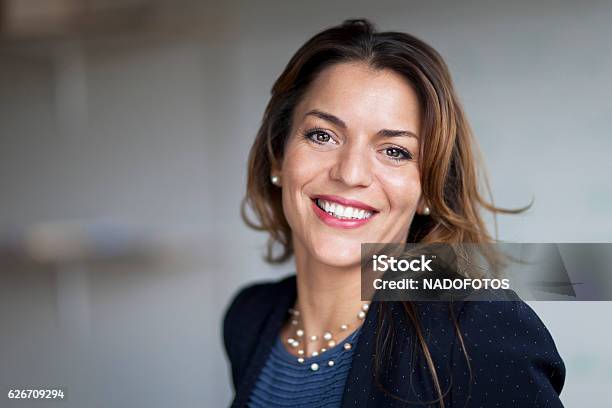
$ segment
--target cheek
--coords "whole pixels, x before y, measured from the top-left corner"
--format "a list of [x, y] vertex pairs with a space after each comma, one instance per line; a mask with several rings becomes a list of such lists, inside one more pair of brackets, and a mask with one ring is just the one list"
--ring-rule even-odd
[[[305, 191], [310, 181], [317, 177], [321, 170], [320, 164], [304, 148], [297, 146], [293, 148], [289, 147], [286, 152], [283, 162], [282, 168], [283, 188], [282, 194], [283, 198], [283, 205], [287, 219], [292, 224], [294, 220], [293, 214], [302, 211], [308, 211], [310, 208], [303, 208], [306, 202], [304, 198], [313, 191]], [[290, 226], [295, 227], [295, 225]]]
[[421, 196], [421, 184], [418, 170], [415, 167], [406, 169], [406, 174], [390, 174], [383, 179], [383, 184], [390, 202], [391, 210], [409, 211], [415, 209]]
[[283, 162], [282, 171], [283, 177], [288, 184], [289, 189], [294, 190], [299, 189], [315, 178], [321, 173], [323, 166], [323, 160], [325, 156], [319, 155], [311, 150], [305, 142], [293, 141], [287, 148]]

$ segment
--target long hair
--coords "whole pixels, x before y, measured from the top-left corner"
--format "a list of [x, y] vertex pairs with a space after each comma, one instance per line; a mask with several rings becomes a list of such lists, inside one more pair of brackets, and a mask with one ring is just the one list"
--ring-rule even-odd
[[[246, 224], [255, 230], [266, 231], [269, 235], [265, 260], [274, 264], [285, 262], [293, 255], [292, 232], [282, 210], [281, 190], [270, 182], [270, 171], [280, 163], [291, 127], [292, 113], [311, 83], [322, 70], [334, 64], [345, 62], [362, 62], [377, 70], [389, 69], [403, 76], [415, 88], [421, 109], [420, 175], [423, 194], [431, 207], [431, 216], [415, 215], [410, 227], [406, 243], [473, 243], [485, 246], [494, 242], [481, 215], [482, 208], [493, 213], [517, 213], [526, 209], [505, 209], [494, 206], [486, 173], [482, 174], [489, 201], [482, 196], [478, 182], [480, 156], [462, 107], [456, 94], [448, 68], [439, 53], [420, 39], [402, 32], [378, 32], [373, 24], [365, 19], [355, 19], [327, 29], [317, 34], [305, 43], [292, 57], [271, 89], [271, 96], [249, 155], [246, 197], [241, 201], [241, 215]], [[440, 406], [444, 407], [444, 395], [427, 345], [421, 331], [415, 304], [411, 302], [401, 302], [406, 315], [412, 323], [432, 377]], [[395, 333], [381, 333], [386, 307], [381, 307], [377, 344], [380, 337], [386, 339]], [[247, 206], [253, 210], [258, 222], [251, 221], [247, 214]], [[274, 256], [274, 245], [280, 245], [282, 252]], [[455, 319], [456, 332], [463, 347], [463, 341]], [[493, 260], [496, 256], [491, 251], [486, 257]], [[385, 353], [377, 353], [378, 359]], [[377, 359], [376, 372], [379, 366]]]

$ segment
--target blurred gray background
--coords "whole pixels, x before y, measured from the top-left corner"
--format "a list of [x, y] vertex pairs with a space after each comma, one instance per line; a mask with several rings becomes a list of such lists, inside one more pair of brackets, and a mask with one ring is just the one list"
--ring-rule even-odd
[[[239, 203], [245, 191], [246, 159], [274, 81], [297, 48], [315, 33], [348, 18], [368, 17], [383, 30], [407, 31], [424, 39], [444, 55], [483, 151], [496, 203], [507, 207], [522, 206], [535, 196], [534, 206], [527, 214], [499, 218], [499, 239], [523, 242], [610, 242], [612, 238], [611, 130], [612, 4], [603, 1], [425, 2], [396, 1], [220, 2], [121, 0], [1, 1], [0, 72], [0, 343], [0, 406], [29, 406], [27, 402], [11, 405], [6, 398], [8, 388], [66, 386], [68, 398], [65, 407], [227, 407], [232, 395], [229, 368], [222, 345], [221, 317], [230, 299], [243, 284], [292, 274], [293, 264], [273, 268], [261, 260], [267, 236], [248, 230], [239, 217]], [[568, 371], [562, 399], [567, 406], [601, 406], [612, 383], [609, 316], [612, 311], [610, 302], [530, 302], [555, 339]]]

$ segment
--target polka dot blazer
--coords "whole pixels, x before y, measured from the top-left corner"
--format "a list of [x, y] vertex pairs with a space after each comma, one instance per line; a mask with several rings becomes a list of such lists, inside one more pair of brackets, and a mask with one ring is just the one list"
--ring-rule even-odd
[[[549, 332], [534, 311], [514, 294], [516, 301], [428, 302], [413, 302], [423, 338], [427, 345], [443, 397], [444, 407], [563, 407], [559, 397], [564, 384], [565, 367]], [[355, 348], [340, 407], [439, 407], [438, 396], [432, 374], [411, 320], [405, 315], [401, 302], [372, 301]], [[225, 311], [222, 328], [225, 350], [229, 359], [235, 393], [230, 407], [244, 407], [287, 316], [287, 311], [296, 299], [296, 276], [292, 275], [278, 280], [251, 284], [239, 289]], [[392, 324], [394, 335], [387, 337], [384, 349], [376, 347], [379, 318], [385, 328]], [[375, 376], [375, 360], [379, 361], [378, 370]]]

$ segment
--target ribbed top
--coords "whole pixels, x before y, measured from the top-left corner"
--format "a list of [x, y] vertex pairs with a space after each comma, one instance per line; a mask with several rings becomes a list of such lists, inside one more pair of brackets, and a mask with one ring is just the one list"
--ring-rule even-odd
[[[284, 346], [281, 336], [279, 335], [258, 378], [247, 404], [249, 408], [256, 408], [263, 407], [267, 408], [278, 407], [306, 408], [323, 407], [340, 407], [345, 384], [351, 364], [353, 353], [362, 325], [345, 339], [326, 351], [314, 357], [305, 357], [303, 363], [299, 363], [296, 356], [292, 355]], [[351, 350], [345, 350], [343, 345], [348, 342], [352, 345]], [[314, 362], [320, 367], [315, 372], [310, 368]], [[330, 360], [334, 362], [333, 366], [327, 365]]]

